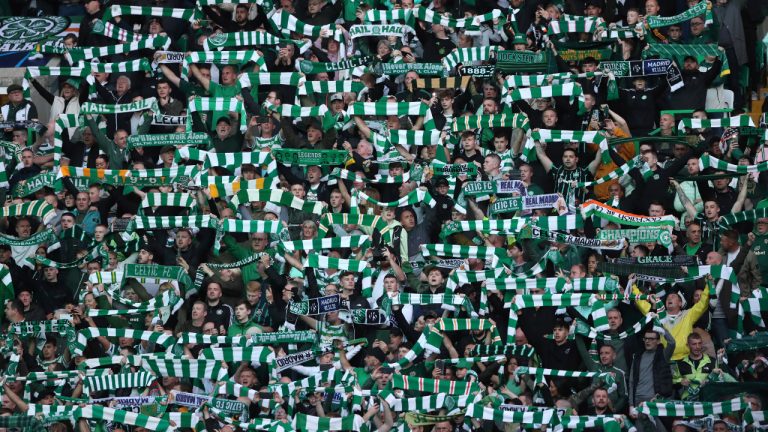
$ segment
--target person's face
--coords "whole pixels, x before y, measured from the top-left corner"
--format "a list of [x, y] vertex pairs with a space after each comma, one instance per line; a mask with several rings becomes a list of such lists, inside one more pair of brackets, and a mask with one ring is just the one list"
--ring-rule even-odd
[[528, 165], [524, 165], [520, 167], [521, 182], [522, 181], [526, 183], [530, 183], [532, 179], [532, 175], [533, 173], [532, 168]]
[[258, 303], [261, 297], [261, 293], [260, 289], [256, 289], [258, 290], [248, 290], [246, 294], [247, 301], [251, 304], [254, 305]]
[[116, 91], [121, 94], [123, 94], [130, 90], [130, 82], [128, 78], [126, 77], [119, 77], [116, 82]]
[[88, 193], [84, 192], [80, 192], [77, 196], [76, 201], [76, 206], [77, 210], [82, 212], [85, 211], [89, 208], [90, 202]]
[[25, 238], [29, 237], [31, 234], [31, 225], [29, 221], [25, 219], [21, 219], [16, 225], [16, 230], [18, 237]]
[[245, 7], [237, 7], [235, 11], [235, 21], [239, 24], [241, 24], [246, 22], [248, 17], [248, 9]]
[[400, 291], [399, 290], [396, 278], [388, 277], [389, 278], [385, 278], [383, 283], [384, 285], [385, 291], [388, 293], [397, 293]]
[[322, 132], [321, 130], [314, 127], [309, 127], [307, 130], [307, 140], [312, 143], [318, 142], [322, 137]]
[[93, 294], [87, 294], [84, 298], [83, 303], [86, 307], [88, 309], [96, 309], [97, 307], [97, 303], [94, 298]]
[[223, 85], [232, 85], [236, 81], [237, 77], [235, 69], [230, 66], [222, 68], [221, 75], [221, 81]]
[[496, 98], [498, 94], [498, 91], [496, 87], [492, 85], [487, 84], [483, 86], [483, 97], [486, 98]]
[[483, 164], [483, 168], [486, 174], [490, 174], [496, 171], [499, 167], [499, 161], [494, 158], [490, 157], [486, 157], [484, 160]]
[[654, 332], [646, 332], [643, 338], [644, 348], [648, 351], [655, 351], [658, 346], [660, 342], [659, 335]]
[[228, 137], [231, 131], [231, 125], [226, 122], [219, 122], [216, 127], [216, 131], [218, 136], [222, 139]]
[[137, 260], [139, 264], [146, 264], [151, 262], [153, 257], [153, 254], [148, 251], [142, 248], [139, 252]]
[[185, 250], [189, 248], [192, 242], [192, 238], [190, 233], [186, 231], [179, 231], [176, 236], [175, 242], [178, 249]]
[[193, 320], [198, 320], [202, 319], [207, 315], [204, 305], [200, 304], [201, 303], [197, 303], [193, 305], [193, 306], [191, 314]]
[[70, 216], [65, 216], [61, 218], [61, 225], [62, 229], [69, 229], [73, 227], [75, 223], [74, 219]]
[[254, 234], [251, 238], [251, 245], [253, 250], [256, 251], [262, 251], [266, 248], [267, 244], [267, 237], [261, 234]]
[[242, 386], [249, 387], [256, 385], [257, 381], [255, 374], [250, 370], [245, 370], [241, 372], [240, 377], [240, 383]]
[[85, 266], [88, 274], [93, 274], [98, 272], [101, 270], [101, 266], [97, 263], [89, 263]]
[[311, 222], [303, 224], [302, 225], [302, 236], [307, 239], [311, 239], [315, 237], [316, 231], [316, 226]]
[[714, 201], [707, 201], [704, 205], [704, 211], [705, 215], [708, 219], [713, 220], [718, 217], [719, 217], [719, 213], [720, 209], [718, 204]]
[[27, 291], [22, 291], [22, 292], [18, 294], [18, 298], [21, 303], [25, 306], [25, 308], [29, 306], [32, 302], [32, 298], [31, 294]]
[[728, 185], [730, 181], [730, 178], [721, 178], [713, 181], [716, 190], [722, 192], [728, 189]]
[[406, 88], [410, 88], [409, 86], [411, 85], [412, 81], [418, 79], [419, 77], [417, 73], [412, 71], [406, 73], [404, 81]]
[[404, 228], [404, 229], [409, 230], [415, 227], [415, 218], [413, 214], [409, 211], [404, 211], [401, 215], [400, 221]]
[[615, 359], [615, 354], [614, 350], [609, 347], [611, 346], [604, 346], [600, 348], [599, 355], [601, 364], [607, 366], [612, 365]]
[[428, 282], [430, 286], [440, 286], [443, 282], [444, 279], [441, 272], [436, 269], [429, 272], [428, 277]]
[[17, 91], [13, 91], [8, 94], [9, 99], [12, 103], [16, 104], [20, 103], [23, 99], [23, 92], [19, 90], [15, 90]]
[[221, 298], [222, 296], [222, 289], [220, 285], [215, 283], [211, 283], [208, 287], [206, 291], [207, 299], [211, 301], [215, 301]]
[[658, 13], [660, 9], [657, 0], [647, 0], [645, 4], [645, 11], [646, 11], [645, 15], [648, 16], [653, 16], [658, 15]]
[[713, 432], [728, 432], [728, 428], [726, 424], [722, 423], [716, 423], [713, 428]]
[[291, 192], [295, 197], [300, 199], [304, 199], [306, 193], [305, 192], [303, 185], [299, 184], [295, 184], [291, 186]]
[[28, 168], [32, 166], [33, 164], [34, 154], [30, 151], [23, 151], [21, 155], [21, 160], [24, 167]]
[[46, 280], [47, 281], [51, 282], [56, 280], [58, 272], [58, 269], [51, 267], [46, 267], [44, 271], [44, 276]]
[[553, 338], [556, 343], [562, 343], [566, 341], [568, 334], [568, 328], [559, 326], [553, 329]]
[[450, 422], [441, 422], [436, 424], [433, 428], [433, 432], [450, 432], [454, 429], [453, 428]]
[[218, 335], [218, 330], [215, 324], [211, 322], [208, 322], [203, 325], [202, 329], [202, 333], [204, 334], [211, 335]]
[[597, 389], [593, 394], [593, 402], [594, 406], [598, 409], [605, 409], [608, 405], [608, 392], [603, 389]]
[[722, 263], [722, 259], [719, 253], [718, 253], [714, 251], [713, 252], [709, 252], [706, 257], [705, 264], [708, 265], [719, 265]]
[[[13, 131], [12, 134], [12, 141], [16, 144], [24, 145], [26, 143], [27, 137], [27, 133], [24, 131]], [[28, 152], [23, 152], [26, 153]], [[23, 153], [22, 156], [23, 158]]]
[[586, 11], [585, 11], [587, 16], [594, 17], [598, 17], [602, 13], [602, 9], [596, 6], [592, 5], [591, 5], [587, 7]]
[[585, 276], [581, 269], [578, 265], [573, 265], [570, 271], [570, 278], [573, 279], [583, 278]]
[[565, 151], [563, 154], [562, 158], [563, 164], [567, 169], [571, 169], [575, 168], [578, 162], [578, 159], [573, 151]]
[[495, 137], [494, 140], [494, 147], [496, 152], [503, 152], [507, 150], [508, 146], [508, 141], [506, 137]]
[[588, 63], [583, 64], [582, 68], [585, 73], [593, 72], [597, 70], [597, 64], [592, 62], [588, 62]]
[[470, 151], [475, 149], [476, 143], [476, 138], [473, 136], [467, 136], [467, 137], [463, 139], [462, 144], [465, 151]]
[[703, 344], [702, 339], [696, 338], [692, 338], [687, 341], [688, 347], [691, 353], [694, 358], [698, 358], [702, 355], [703, 351]]
[[159, 83], [156, 88], [158, 96], [161, 98], [165, 98], [169, 96], [170, 92], [170, 86], [166, 83]]
[[644, 79], [635, 79], [633, 82], [634, 88], [639, 91], [641, 91], [645, 90], [646, 86], [646, 80]]
[[663, 114], [660, 118], [660, 127], [663, 129], [672, 129], [674, 126], [674, 118], [672, 115], [668, 114]]
[[316, 166], [312, 166], [308, 168], [307, 173], [307, 180], [311, 183], [313, 184], [319, 182], [322, 176], [322, 173], [320, 168]]
[[444, 97], [440, 99], [440, 103], [443, 110], [453, 109], [452, 108], [453, 100], [455, 100], [451, 97]]
[[681, 308], [682, 304], [681, 300], [678, 294], [674, 293], [670, 293], [667, 297], [665, 305], [669, 311], [677, 311]]
[[699, 173], [699, 163], [698, 159], [690, 159], [687, 163], [686, 168], [687, 166], [687, 170], [690, 175], [695, 175]]
[[114, 141], [118, 148], [123, 149], [126, 147], [128, 134], [124, 131], [120, 130], [120, 131], [115, 132], [114, 139]]
[[695, 18], [690, 21], [690, 29], [693, 36], [700, 36], [703, 32], [705, 28], [704, 23], [704, 21], [699, 18]]
[[649, 207], [649, 216], [654, 217], [659, 217], [664, 216], [665, 211], [663, 207], [663, 206], [656, 204], [651, 204]]
[[330, 204], [332, 208], [337, 208], [341, 206], [343, 202], [343, 198], [341, 194], [338, 192], [332, 192], [330, 198]]
[[681, 28], [677, 26], [671, 26], [668, 30], [668, 37], [673, 40], [678, 40], [681, 38], [682, 32]]
[[495, 101], [490, 99], [487, 99], [482, 102], [483, 107], [483, 111], [485, 115], [492, 114], [496, 114], [497, 112], [497, 105]]
[[235, 313], [235, 317], [238, 322], [243, 323], [247, 321], [249, 319], [250, 315], [250, 311], [245, 304], [241, 304], [237, 306], [236, 307], [234, 313]]
[[106, 159], [100, 157], [96, 159], [95, 164], [96, 168], [99, 169], [106, 169], [108, 168], [108, 164]]
[[689, 71], [697, 71], [699, 67], [698, 62], [691, 58], [689, 58], [684, 60], [684, 70]]
[[701, 237], [702, 231], [700, 226], [696, 225], [690, 225], [686, 231], [686, 236], [689, 242], [693, 244], [697, 244], [701, 242]]
[[621, 314], [617, 310], [613, 310], [608, 312], [607, 316], [609, 328], [614, 331], [617, 331], [623, 323], [623, 319]]

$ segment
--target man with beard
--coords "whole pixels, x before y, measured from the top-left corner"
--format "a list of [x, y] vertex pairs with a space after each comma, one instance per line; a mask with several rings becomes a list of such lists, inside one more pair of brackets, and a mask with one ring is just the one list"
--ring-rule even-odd
[[[707, 90], [714, 79], [719, 76], [722, 66], [722, 62], [718, 57], [710, 56], [706, 57], [707, 62], [712, 64], [711, 68], [705, 72], [699, 71], [699, 64], [697, 58], [693, 56], [686, 56], [684, 60], [684, 65], [681, 71], [684, 86], [673, 93], [670, 98], [670, 108], [674, 110], [679, 110], [690, 109], [690, 107], [702, 107], [706, 105], [706, 96]], [[722, 46], [717, 48], [723, 50]]]

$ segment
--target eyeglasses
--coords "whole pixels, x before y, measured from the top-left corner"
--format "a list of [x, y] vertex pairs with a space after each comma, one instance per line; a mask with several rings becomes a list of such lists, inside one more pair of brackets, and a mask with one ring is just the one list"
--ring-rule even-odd
[[644, 337], [643, 340], [646, 341], [656, 341], [660, 339], [655, 337], [648, 338], [650, 337]]

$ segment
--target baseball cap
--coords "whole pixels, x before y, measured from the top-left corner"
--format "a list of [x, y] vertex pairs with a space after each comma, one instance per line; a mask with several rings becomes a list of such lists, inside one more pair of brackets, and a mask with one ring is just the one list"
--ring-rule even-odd
[[526, 44], [527, 46], [527, 38], [525, 35], [521, 34], [517, 33], [519, 34], [515, 34], [513, 38], [513, 44]]
[[331, 95], [330, 100], [331, 102], [336, 101], [343, 101], [343, 95], [340, 93], [333, 93], [335, 94]]
[[7, 87], [7, 93], [9, 94], [15, 91], [23, 91], [23, 89], [21, 85], [17, 84], [12, 84]]

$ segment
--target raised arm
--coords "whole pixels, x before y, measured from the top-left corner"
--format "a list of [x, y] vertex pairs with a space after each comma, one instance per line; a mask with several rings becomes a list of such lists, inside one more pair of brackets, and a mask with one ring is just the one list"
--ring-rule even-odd
[[166, 79], [167, 79], [172, 83], [178, 88], [180, 85], [181, 79], [165, 64], [160, 63], [160, 67], [162, 71], [162, 72]]
[[536, 153], [539, 160], [547, 173], [551, 170], [553, 164], [542, 147], [540, 142], [536, 141], [535, 144]]
[[203, 76], [198, 67], [194, 64], [190, 65], [190, 70], [192, 74], [201, 84], [206, 91], [210, 91], [210, 85], [211, 81], [207, 77]]
[[598, 168], [602, 162], [600, 149], [598, 149], [597, 153], [596, 151], [595, 159], [589, 164], [587, 168], [592, 175], [594, 176]]
[[676, 180], [670, 179], [670, 184], [672, 184], [675, 188], [678, 196], [686, 209], [686, 213], [688, 214], [691, 219], [695, 219], [697, 212], [694, 205], [683, 191], [681, 186]]
[[732, 208], [730, 213], [735, 213], [743, 210], [746, 199], [748, 187], [747, 189], [747, 181], [748, 177], [747, 175], [743, 175], [738, 182], [739, 193], [738, 194], [737, 199]]

